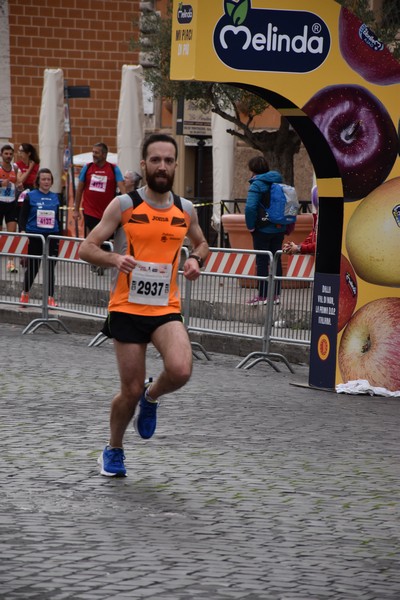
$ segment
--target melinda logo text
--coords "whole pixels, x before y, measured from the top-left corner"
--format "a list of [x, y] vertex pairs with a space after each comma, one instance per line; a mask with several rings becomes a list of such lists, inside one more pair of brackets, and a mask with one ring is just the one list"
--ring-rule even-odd
[[316, 14], [303, 10], [260, 9], [251, 7], [251, 0], [240, 0], [234, 3], [230, 0], [224, 0], [225, 13], [219, 20], [214, 29], [213, 38], [214, 49], [219, 59], [229, 67], [237, 70], [250, 71], [305, 73], [315, 70], [321, 66], [329, 54], [331, 42], [330, 32], [325, 22]]
[[193, 18], [193, 9], [191, 5], [184, 5], [183, 3], [179, 3], [178, 7], [177, 16], [178, 22], [181, 24], [187, 24], [191, 22]]
[[[304, 26], [302, 34], [297, 35], [292, 38], [288, 35], [283, 33], [279, 33], [279, 29], [271, 23], [268, 23], [265, 36], [262, 32], [254, 34], [246, 27], [242, 26], [237, 27], [228, 25], [223, 28], [220, 35], [221, 48], [228, 49], [228, 45], [226, 38], [228, 32], [238, 35], [244, 32], [245, 38], [241, 49], [246, 50], [251, 46], [257, 51], [268, 51], [306, 53], [322, 54], [324, 49], [324, 38], [320, 36], [310, 35], [308, 25]], [[318, 29], [319, 25], [315, 28]]]

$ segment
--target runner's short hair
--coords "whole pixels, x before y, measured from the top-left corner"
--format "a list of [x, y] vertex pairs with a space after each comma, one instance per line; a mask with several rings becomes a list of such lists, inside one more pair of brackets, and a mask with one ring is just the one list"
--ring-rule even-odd
[[170, 143], [174, 146], [175, 150], [175, 160], [178, 156], [178, 148], [176, 140], [171, 136], [167, 134], [159, 133], [155, 133], [149, 135], [145, 140], [143, 144], [142, 153], [142, 159], [146, 161], [148, 148], [150, 144], [158, 142], [165, 142]]

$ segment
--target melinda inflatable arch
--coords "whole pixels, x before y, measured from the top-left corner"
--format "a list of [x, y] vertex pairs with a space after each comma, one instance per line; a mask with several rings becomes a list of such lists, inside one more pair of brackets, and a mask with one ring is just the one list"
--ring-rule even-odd
[[[301, 139], [307, 151], [316, 175], [319, 192], [319, 218], [316, 260], [316, 271], [321, 273], [340, 274], [340, 267], [343, 223], [343, 209], [344, 205], [342, 189], [341, 185], [326, 186], [331, 180], [342, 181], [336, 160], [327, 141], [313, 121], [297, 106], [287, 98], [271, 90], [246, 84], [231, 82], [230, 85], [243, 89], [257, 95], [273, 106], [280, 113], [282, 117], [287, 119]], [[329, 187], [334, 190], [329, 192]]]

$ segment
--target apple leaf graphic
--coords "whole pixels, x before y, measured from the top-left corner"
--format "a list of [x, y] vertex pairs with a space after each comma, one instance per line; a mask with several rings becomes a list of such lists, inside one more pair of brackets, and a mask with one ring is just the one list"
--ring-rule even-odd
[[232, 21], [235, 26], [240, 25], [245, 22], [250, 6], [250, 0], [241, 0], [238, 2], [231, 0], [225, 0], [225, 13], [231, 17]]

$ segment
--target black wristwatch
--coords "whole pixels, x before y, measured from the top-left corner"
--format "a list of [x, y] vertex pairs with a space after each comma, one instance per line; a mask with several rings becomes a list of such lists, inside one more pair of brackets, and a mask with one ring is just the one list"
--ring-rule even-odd
[[195, 254], [191, 254], [187, 257], [190, 259], [191, 258], [195, 259], [198, 263], [201, 269], [204, 263], [203, 259], [199, 256]]

